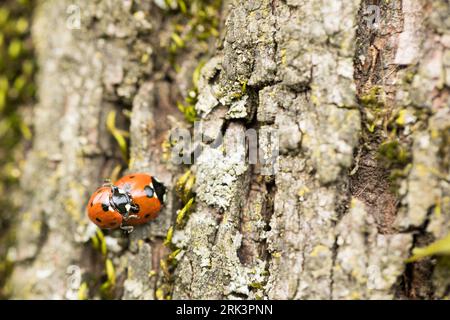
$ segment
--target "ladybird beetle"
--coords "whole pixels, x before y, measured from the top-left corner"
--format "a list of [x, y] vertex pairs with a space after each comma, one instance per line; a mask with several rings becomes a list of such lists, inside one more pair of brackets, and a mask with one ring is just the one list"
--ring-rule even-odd
[[102, 229], [114, 229], [119, 227], [129, 232], [133, 230], [134, 226], [145, 223], [156, 218], [165, 201], [166, 193], [166, 187], [154, 177], [143, 173], [136, 173], [127, 175], [119, 179], [113, 184], [107, 182], [93, 193], [87, 205], [87, 210], [90, 220]]

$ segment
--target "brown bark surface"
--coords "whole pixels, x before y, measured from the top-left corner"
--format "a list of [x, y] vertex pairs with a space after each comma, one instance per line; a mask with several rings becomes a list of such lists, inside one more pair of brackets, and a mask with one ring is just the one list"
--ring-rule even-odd
[[[38, 80], [39, 100], [33, 111], [33, 146], [27, 157], [22, 186], [28, 197], [15, 230], [14, 270], [8, 284], [14, 298], [221, 299], [353, 299], [446, 298], [450, 289], [448, 269], [436, 256], [410, 264], [405, 262], [414, 247], [426, 245], [447, 235], [450, 229], [450, 26], [449, 1], [317, 1], [295, 0], [191, 1], [185, 14], [180, 7], [169, 8], [164, 1], [132, 1], [104, 0], [90, 1], [48, 0], [39, 2], [32, 30], [40, 69]], [[158, 219], [126, 235], [117, 230], [98, 235], [85, 215], [86, 201], [102, 180], [125, 172], [147, 172], [158, 177], [169, 189], [168, 202]], [[184, 105], [194, 105], [205, 138], [200, 142], [203, 151], [193, 164], [177, 165], [170, 161], [170, 133], [179, 128], [194, 129], [177, 108], [177, 102], [188, 98]], [[239, 161], [247, 152], [237, 142], [250, 128], [258, 132], [260, 153], [269, 156], [275, 143], [279, 151], [274, 174], [268, 174], [264, 165]], [[195, 178], [193, 209], [181, 218], [180, 211], [190, 197], [177, 191], [177, 182], [188, 169]], [[129, 132], [128, 162], [105, 124], [112, 111], [116, 114], [116, 127]], [[67, 28], [67, 9], [71, 4], [80, 9], [81, 19], [80, 29]], [[278, 133], [278, 143], [265, 138], [268, 132]], [[224, 141], [213, 142], [221, 134]]]

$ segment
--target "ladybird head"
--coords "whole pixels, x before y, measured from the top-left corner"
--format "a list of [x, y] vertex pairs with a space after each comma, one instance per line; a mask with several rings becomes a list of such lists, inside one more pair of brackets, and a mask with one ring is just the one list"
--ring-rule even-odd
[[125, 215], [129, 213], [132, 206], [132, 200], [130, 195], [122, 189], [114, 185], [111, 185], [111, 203], [115, 210], [118, 211], [121, 215]]

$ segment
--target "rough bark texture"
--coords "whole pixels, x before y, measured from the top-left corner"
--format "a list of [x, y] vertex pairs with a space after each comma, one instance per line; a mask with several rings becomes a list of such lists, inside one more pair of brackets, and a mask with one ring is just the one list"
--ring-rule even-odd
[[[22, 186], [29, 194], [17, 232], [17, 244], [14, 250], [15, 268], [9, 284], [14, 298], [72, 298], [77, 296], [68, 280], [67, 268], [71, 265], [81, 266], [84, 280], [104, 276], [102, 261], [88, 242], [94, 232], [83, 212], [89, 195], [121, 162], [119, 149], [104, 125], [107, 113], [131, 108], [129, 172], [144, 171], [155, 175], [169, 187], [168, 203], [156, 222], [136, 229], [129, 237], [118, 232], [106, 232], [107, 256], [113, 262], [117, 280], [111, 297], [127, 299], [344, 299], [445, 298], [450, 288], [448, 269], [430, 258], [408, 265], [404, 262], [414, 246], [422, 246], [450, 232], [450, 99], [450, 7], [447, 1], [335, 1], [271, 0], [225, 1], [216, 13], [221, 19], [219, 40], [206, 42], [194, 39], [169, 62], [166, 46], [181, 13], [168, 14], [161, 1], [79, 1], [82, 15], [81, 30], [66, 29], [66, 9], [73, 1], [41, 1], [34, 21], [34, 36], [40, 66], [39, 103], [34, 109], [34, 143], [28, 158]], [[204, 134], [202, 153], [190, 168], [195, 177], [195, 207], [182, 227], [176, 225], [169, 248], [162, 244], [183, 203], [174, 191], [175, 182], [187, 168], [169, 162], [163, 146], [172, 128], [189, 127], [175, 105], [193, 87], [192, 76], [201, 59], [207, 59], [198, 82], [198, 100], [195, 106]], [[246, 151], [238, 143], [248, 129], [258, 130], [260, 147], [269, 156], [273, 143], [263, 133], [276, 131], [279, 135], [277, 173], [267, 176], [264, 166], [242, 163]], [[371, 4], [380, 7], [381, 18], [375, 26], [366, 11]], [[90, 286], [89, 297], [99, 298], [98, 286]], [[220, 132], [225, 137], [218, 145], [213, 142]], [[177, 254], [168, 259], [166, 255], [177, 248]], [[230, 157], [221, 157], [224, 149]], [[126, 118], [119, 121], [125, 127]]]

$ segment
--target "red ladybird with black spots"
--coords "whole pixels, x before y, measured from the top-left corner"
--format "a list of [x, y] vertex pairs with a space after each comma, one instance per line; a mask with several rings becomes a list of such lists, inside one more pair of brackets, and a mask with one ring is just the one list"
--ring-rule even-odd
[[113, 229], [120, 228], [130, 232], [133, 230], [134, 226], [146, 223], [151, 220], [155, 219], [164, 204], [166, 196], [166, 187], [154, 177], [144, 173], [129, 174], [121, 178], [114, 183], [106, 183], [95, 191], [92, 195], [87, 206], [88, 218], [98, 226], [103, 229]]

